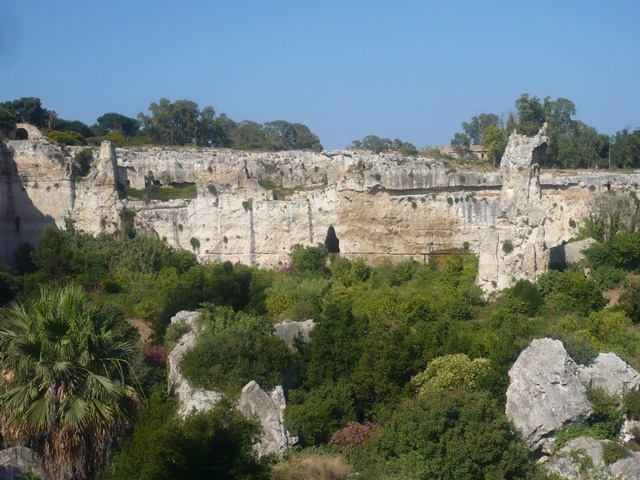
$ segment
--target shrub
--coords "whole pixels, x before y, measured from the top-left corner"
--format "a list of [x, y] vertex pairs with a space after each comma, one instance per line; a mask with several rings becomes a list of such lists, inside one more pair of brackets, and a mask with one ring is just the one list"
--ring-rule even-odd
[[90, 162], [93, 155], [92, 150], [89, 146], [77, 152], [74, 156], [74, 161], [77, 167], [77, 175], [81, 176], [85, 176], [88, 174], [90, 167]]
[[249, 199], [242, 202], [242, 205], [245, 211], [251, 211], [253, 208], [253, 199]]
[[379, 426], [367, 421], [362, 424], [355, 422], [349, 422], [346, 427], [335, 432], [328, 443], [328, 446], [335, 446], [340, 452], [349, 454], [355, 452], [369, 436], [375, 433], [379, 430]]
[[438, 357], [432, 360], [424, 371], [415, 376], [411, 379], [411, 383], [418, 389], [420, 394], [424, 394], [431, 390], [452, 390], [456, 389], [467, 390], [474, 390], [479, 388], [483, 384], [484, 380], [488, 373], [490, 368], [488, 360], [483, 358], [478, 358], [471, 361], [467, 355], [463, 354], [455, 354]]
[[246, 383], [253, 379], [266, 391], [270, 390], [281, 382], [282, 376], [290, 361], [290, 352], [284, 341], [277, 337], [254, 331], [230, 331], [212, 335], [206, 335], [199, 338], [195, 347], [184, 355], [180, 367], [183, 375], [196, 387], [232, 393], [238, 393]]
[[623, 399], [623, 403], [622, 404], [624, 409], [632, 420], [640, 420], [640, 390], [633, 390], [626, 395]]
[[602, 455], [605, 465], [610, 465], [614, 463], [618, 460], [624, 458], [630, 457], [631, 453], [628, 447], [622, 445], [615, 441], [610, 441], [602, 444]]
[[401, 404], [383, 426], [379, 435], [370, 437], [356, 455], [355, 464], [363, 478], [407, 478], [478, 480], [504, 478], [526, 478], [538, 471], [527, 449], [495, 400], [486, 394], [477, 392], [431, 392]]
[[282, 461], [274, 466], [272, 472], [272, 480], [345, 480], [351, 477], [351, 467], [347, 465], [341, 457], [333, 455], [321, 455], [315, 454], [303, 453], [291, 457]]
[[602, 289], [609, 290], [618, 287], [626, 277], [626, 273], [624, 270], [607, 265], [603, 265], [591, 271], [591, 276], [594, 280]]
[[200, 246], [200, 241], [196, 237], [192, 237], [190, 240], [190, 244], [191, 244], [193, 250], [199, 250]]
[[503, 242], [502, 249], [505, 254], [510, 254], [514, 249], [513, 243], [509, 240], [507, 240]]

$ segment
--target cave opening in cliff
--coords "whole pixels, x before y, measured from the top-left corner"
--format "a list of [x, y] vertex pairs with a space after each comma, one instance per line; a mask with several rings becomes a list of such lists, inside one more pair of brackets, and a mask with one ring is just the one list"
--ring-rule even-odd
[[326, 237], [324, 243], [329, 253], [340, 253], [339, 240], [336, 234], [335, 230], [333, 226], [329, 226]]
[[18, 128], [16, 131], [15, 136], [16, 140], [28, 140], [28, 132], [23, 128]]

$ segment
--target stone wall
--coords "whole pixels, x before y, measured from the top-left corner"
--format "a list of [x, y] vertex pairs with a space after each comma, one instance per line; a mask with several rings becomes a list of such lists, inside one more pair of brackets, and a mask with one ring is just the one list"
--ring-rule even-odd
[[[37, 242], [39, 232], [46, 224], [64, 225], [64, 216], [72, 215], [80, 229], [94, 233], [117, 229], [120, 210], [125, 207], [136, 211], [136, 228], [166, 241], [176, 248], [192, 249], [191, 239], [197, 239], [200, 246], [195, 252], [201, 261], [227, 261], [266, 266], [287, 264], [292, 244], [313, 245], [324, 242], [329, 227], [334, 226], [343, 256], [377, 262], [384, 258], [426, 260], [434, 253], [466, 248], [480, 256], [479, 284], [488, 292], [508, 286], [517, 278], [533, 279], [547, 268], [548, 250], [571, 238], [597, 195], [609, 191], [636, 191], [640, 175], [602, 172], [545, 172], [540, 176], [538, 164], [543, 155], [546, 138], [543, 132], [534, 138], [512, 135], [501, 170], [456, 171], [433, 159], [349, 151], [259, 153], [221, 149], [146, 147], [114, 149], [108, 142], [95, 149], [89, 176], [77, 179], [73, 172], [73, 157], [80, 147], [59, 148], [43, 140], [8, 141], [3, 147], [0, 181], [0, 223], [2, 235], [0, 260], [10, 262], [18, 241]], [[191, 183], [196, 185], [198, 198], [164, 201], [118, 200], [115, 182], [127, 183], [138, 189], [150, 183], [161, 185]], [[512, 243], [514, 250], [507, 255], [502, 248], [506, 240]]]

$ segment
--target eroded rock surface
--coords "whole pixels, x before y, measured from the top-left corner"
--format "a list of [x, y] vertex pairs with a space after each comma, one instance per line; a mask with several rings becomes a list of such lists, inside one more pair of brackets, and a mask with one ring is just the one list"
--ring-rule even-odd
[[294, 339], [300, 336], [303, 342], [308, 342], [310, 337], [309, 336], [315, 325], [314, 321], [311, 319], [303, 321], [292, 321], [286, 320], [274, 325], [274, 334], [285, 342], [289, 348], [294, 349]]
[[533, 449], [549, 450], [549, 434], [569, 423], [584, 420], [593, 412], [587, 400], [585, 387], [581, 384], [577, 376], [578, 366], [569, 356], [560, 341], [549, 339], [535, 339], [520, 355], [508, 373], [511, 381], [507, 391], [506, 413], [522, 433]]
[[241, 413], [247, 418], [256, 418], [264, 429], [259, 443], [254, 446], [254, 451], [260, 456], [271, 453], [275, 453], [281, 456], [291, 444], [291, 439], [289, 433], [284, 426], [284, 412], [286, 403], [282, 387], [278, 386], [268, 394], [253, 380], [243, 388], [238, 407]]
[[26, 447], [11, 447], [4, 450], [0, 451], [0, 480], [18, 480], [22, 478], [24, 474], [31, 472], [38, 474], [41, 478], [45, 478], [43, 471], [38, 467], [32, 450]]
[[578, 367], [578, 377], [580, 381], [590, 387], [601, 388], [605, 390], [609, 393], [616, 396], [624, 396], [632, 390], [640, 388], [640, 374], [634, 369], [627, 364], [615, 354], [611, 353], [600, 353], [591, 365]]

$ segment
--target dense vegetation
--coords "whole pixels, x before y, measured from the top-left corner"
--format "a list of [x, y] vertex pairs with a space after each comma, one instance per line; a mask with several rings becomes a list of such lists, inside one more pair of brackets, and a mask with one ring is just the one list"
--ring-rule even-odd
[[266, 150], [270, 151], [293, 150], [307, 150], [322, 151], [322, 146], [319, 139], [306, 125], [279, 120], [260, 124], [248, 120], [235, 122], [223, 113], [217, 116], [214, 108], [210, 106], [200, 109], [197, 103], [189, 100], [178, 100], [174, 102], [164, 98], [150, 104], [149, 109], [150, 115], [140, 112], [135, 119], [113, 112], [106, 113], [97, 118], [96, 124], [90, 126], [76, 120], [72, 121], [58, 118], [56, 112], [43, 108], [40, 98], [24, 97], [16, 100], [0, 103], [0, 131], [7, 131], [15, 127], [16, 123], [29, 123], [41, 129], [50, 140], [61, 145], [81, 145], [97, 143], [104, 139], [113, 142], [116, 146], [157, 145], [209, 147], [225, 147], [246, 150]]
[[[387, 261], [375, 266], [329, 254], [323, 245], [292, 248], [290, 265], [274, 271], [227, 263], [199, 264], [192, 252], [171, 250], [164, 242], [131, 232], [95, 237], [77, 230], [70, 219], [63, 230], [46, 227], [36, 248], [24, 244], [16, 251], [18, 270], [0, 269], [2, 301], [6, 306], [0, 317], [4, 370], [15, 372], [0, 394], [5, 444], [27, 444], [42, 455], [47, 469], [61, 461], [83, 479], [101, 471], [101, 478], [255, 478], [310, 478], [316, 471], [359, 472], [360, 478], [545, 478], [503, 413], [508, 369], [531, 339], [545, 336], [561, 339], [576, 362], [588, 363], [601, 351], [613, 351], [633, 366], [640, 369], [640, 339], [634, 329], [640, 319], [637, 282], [629, 273], [640, 269], [640, 236], [635, 230], [635, 198], [622, 199], [610, 194], [582, 224], [582, 233], [602, 240], [585, 252], [592, 272], [588, 279], [578, 265], [560, 265], [534, 282], [519, 281], [495, 301], [487, 304], [475, 283], [478, 259], [464, 250], [440, 256], [426, 264], [411, 261], [395, 264]], [[299, 447], [272, 469], [268, 457], [257, 463], [249, 454], [258, 428], [224, 404], [210, 413], [176, 418], [174, 401], [166, 395], [165, 348], [170, 349], [184, 331], [179, 323], [168, 328], [170, 318], [181, 309], [201, 309], [202, 332], [195, 347], [183, 361], [184, 374], [195, 384], [222, 391], [231, 401], [250, 378], [268, 389], [288, 377], [286, 425], [299, 439]], [[87, 345], [84, 336], [107, 335], [112, 358], [125, 363], [118, 376], [92, 352], [86, 373], [100, 369], [100, 381], [76, 380], [71, 385], [87, 385], [66, 400], [79, 402], [48, 419], [39, 417], [17, 388], [26, 388], [34, 370], [54, 382], [57, 375], [74, 379], [65, 369], [88, 357], [80, 350], [66, 351], [61, 345]], [[562, 434], [567, 438], [585, 432], [601, 438], [613, 437], [620, 404], [640, 415], [635, 399], [610, 401], [596, 393], [591, 394], [601, 412], [592, 425]], [[297, 342], [295, 354], [271, 334], [273, 322], [284, 318], [311, 319], [317, 321], [309, 343]], [[118, 392], [125, 394], [109, 418], [83, 410], [90, 420], [80, 421], [73, 411], [86, 403], [98, 409]], [[16, 340], [31, 331], [53, 359], [40, 366], [30, 346]], [[124, 321], [125, 316], [142, 318], [154, 331], [147, 343], [139, 342], [137, 332]], [[604, 310], [603, 288], [620, 288], [620, 304]], [[35, 405], [51, 391], [44, 382], [38, 395], [31, 398]], [[37, 419], [60, 430], [39, 430]], [[96, 428], [113, 433], [98, 439], [93, 433]], [[78, 301], [62, 300], [71, 294]], [[88, 448], [73, 448], [76, 441]]]
[[[197, 103], [186, 99], [172, 102], [165, 97], [149, 105], [148, 114], [141, 112], [134, 119], [112, 111], [102, 114], [92, 126], [76, 120], [60, 119], [54, 111], [43, 108], [40, 98], [25, 97], [0, 103], [0, 131], [9, 131], [20, 121], [36, 125], [52, 141], [61, 145], [77, 145], [96, 144], [105, 138], [118, 146], [160, 145], [179, 146], [220, 147], [248, 150], [280, 151], [285, 150], [322, 150], [320, 139], [306, 125], [280, 120], [260, 124], [249, 120], [237, 122], [209, 106], [200, 109]], [[543, 99], [524, 93], [514, 102], [514, 110], [505, 118], [494, 113], [481, 113], [462, 123], [462, 131], [454, 134], [451, 144], [460, 160], [471, 159], [470, 148], [475, 145], [484, 147], [487, 156], [479, 162], [498, 165], [506, 147], [508, 135], [514, 131], [529, 135], [535, 134], [546, 121], [550, 140], [545, 167], [562, 168], [640, 168], [640, 129], [623, 128], [612, 135], [600, 133], [596, 129], [573, 117], [576, 113], [575, 103], [562, 97], [554, 100], [547, 96]], [[393, 152], [408, 156], [418, 154], [439, 157], [444, 155], [438, 148], [425, 147], [419, 151], [413, 144], [402, 140], [367, 135], [361, 139], [352, 141], [346, 148], [366, 150], [376, 153]]]
[[576, 113], [576, 108], [573, 102], [564, 98], [553, 100], [548, 96], [543, 99], [524, 93], [516, 100], [514, 106], [515, 110], [505, 119], [493, 113], [480, 113], [467, 122], [462, 123], [463, 132], [455, 133], [451, 143], [461, 157], [467, 157], [471, 145], [480, 145], [485, 148], [488, 156], [494, 164], [498, 163], [506, 147], [508, 135], [515, 130], [520, 134], [535, 135], [543, 124], [547, 122], [547, 134], [550, 138], [545, 166], [559, 168], [638, 168], [640, 164], [640, 128], [633, 131], [627, 127], [610, 136], [600, 133], [593, 127], [572, 118]]

